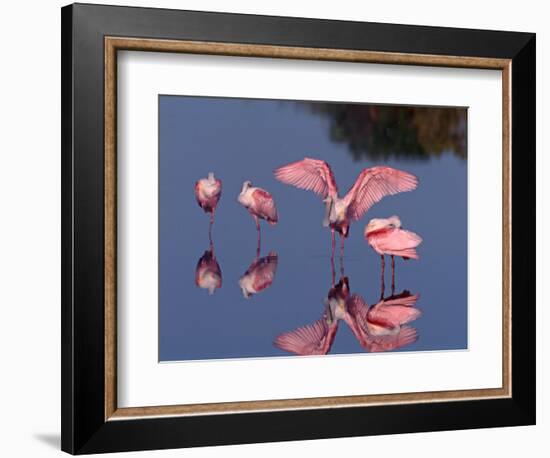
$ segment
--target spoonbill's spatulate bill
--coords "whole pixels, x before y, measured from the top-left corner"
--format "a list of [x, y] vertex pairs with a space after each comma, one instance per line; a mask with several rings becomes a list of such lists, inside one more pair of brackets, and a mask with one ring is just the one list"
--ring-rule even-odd
[[371, 220], [365, 228], [364, 233], [365, 238], [369, 244], [381, 257], [381, 271], [382, 297], [384, 293], [384, 276], [385, 264], [384, 255], [390, 255], [392, 263], [392, 294], [394, 293], [395, 283], [395, 262], [394, 257], [398, 256], [404, 259], [420, 259], [416, 249], [422, 241], [421, 237], [413, 232], [403, 229], [400, 218], [396, 216], [388, 218], [376, 218]]
[[350, 222], [360, 220], [370, 208], [384, 197], [416, 189], [418, 182], [417, 177], [407, 172], [384, 166], [366, 168], [361, 171], [355, 183], [344, 197], [339, 197], [334, 175], [328, 163], [322, 160], [308, 158], [281, 167], [275, 170], [274, 174], [276, 179], [284, 183], [292, 185], [298, 188], [312, 191], [321, 196], [325, 205], [325, 217], [322, 225], [330, 228], [332, 232], [332, 244], [334, 252], [334, 231], [338, 232], [341, 237], [341, 249], [343, 250], [344, 237], [348, 237]]

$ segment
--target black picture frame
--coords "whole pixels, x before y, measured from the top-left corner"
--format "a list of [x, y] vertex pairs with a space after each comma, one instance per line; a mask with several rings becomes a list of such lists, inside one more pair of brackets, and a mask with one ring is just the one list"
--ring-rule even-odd
[[[79, 4], [62, 7], [62, 258], [62, 450], [74, 454], [341, 437], [535, 424], [535, 338], [535, 42], [535, 34], [525, 33], [263, 16]], [[287, 411], [167, 417], [106, 421], [104, 409], [105, 388], [104, 259], [104, 36], [204, 41], [438, 55], [511, 59], [512, 111], [512, 185], [511, 189], [512, 225], [512, 394], [511, 398], [399, 404]]]

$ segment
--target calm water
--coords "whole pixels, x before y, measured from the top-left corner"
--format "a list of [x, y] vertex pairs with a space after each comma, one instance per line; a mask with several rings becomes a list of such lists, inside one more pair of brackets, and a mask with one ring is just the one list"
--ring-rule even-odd
[[[464, 109], [439, 110], [419, 109], [412, 114], [396, 107], [371, 108], [357, 105], [305, 104], [293, 102], [172, 96], [159, 97], [160, 129], [160, 227], [159, 332], [161, 361], [278, 356], [290, 354], [273, 346], [275, 336], [320, 319], [324, 310], [324, 301], [331, 286], [330, 232], [322, 226], [323, 206], [317, 195], [275, 181], [273, 169], [306, 156], [327, 160], [333, 169], [341, 194], [347, 191], [363, 168], [381, 164], [403, 169], [417, 175], [420, 183], [416, 191], [387, 197], [371, 208], [364, 218], [351, 226], [343, 261], [351, 292], [361, 295], [370, 306], [380, 299], [380, 259], [363, 239], [363, 230], [370, 218], [399, 215], [404, 227], [423, 236], [419, 261], [396, 259], [396, 293], [405, 289], [421, 295], [416, 305], [423, 315], [411, 324], [418, 331], [419, 340], [397, 351], [464, 349], [467, 345], [467, 164], [465, 149]], [[236, 200], [245, 179], [273, 194], [279, 211], [279, 223], [272, 227], [262, 222], [261, 257], [275, 252], [279, 262], [272, 286], [245, 300], [238, 282], [256, 257], [256, 230], [252, 219]], [[195, 270], [199, 259], [209, 247], [209, 217], [198, 207], [194, 195], [194, 183], [212, 170], [224, 183], [213, 232], [214, 253], [223, 275], [222, 287], [212, 295], [195, 285]], [[330, 354], [365, 352], [347, 326], [341, 322]], [[391, 270], [386, 260], [386, 290], [389, 294]]]

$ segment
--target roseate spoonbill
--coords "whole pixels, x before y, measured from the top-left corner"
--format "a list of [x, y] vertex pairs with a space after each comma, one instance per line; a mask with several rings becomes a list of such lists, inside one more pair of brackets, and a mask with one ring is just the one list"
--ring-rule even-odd
[[272, 251], [266, 256], [261, 258], [256, 257], [244, 274], [239, 280], [239, 285], [245, 298], [248, 298], [255, 294], [259, 293], [270, 287], [274, 279], [276, 273], [278, 261], [278, 256], [276, 252]]
[[399, 256], [406, 260], [409, 259], [420, 259], [415, 248], [422, 242], [422, 238], [413, 232], [402, 229], [401, 220], [396, 215], [389, 218], [376, 218], [371, 220], [365, 228], [364, 233], [365, 238], [369, 244], [381, 257], [381, 288], [382, 286], [381, 298], [384, 294], [384, 281], [385, 259], [386, 254], [391, 256], [392, 280], [392, 295], [395, 288], [395, 262], [394, 257]]
[[358, 295], [353, 295], [349, 301], [348, 308], [350, 314], [354, 317], [356, 325], [353, 330], [362, 346], [370, 352], [377, 352], [393, 350], [410, 344], [416, 341], [418, 337], [416, 329], [405, 325], [421, 316], [421, 311], [415, 305], [420, 295], [413, 295], [406, 291], [402, 293], [383, 299], [373, 306], [369, 308], [363, 298]]
[[263, 189], [258, 187], [253, 187], [251, 181], [244, 181], [241, 192], [238, 197], [238, 202], [242, 204], [249, 212], [255, 221], [258, 237], [258, 252], [261, 238], [259, 220], [262, 219], [266, 220], [271, 225], [275, 225], [278, 221], [278, 215], [274, 200], [270, 193]]
[[211, 245], [209, 250], [206, 250], [197, 263], [195, 274], [195, 283], [200, 288], [208, 290], [209, 295], [213, 294], [215, 290], [221, 288], [222, 284], [222, 273], [215, 256], [213, 246]]
[[418, 179], [412, 174], [389, 167], [379, 166], [362, 169], [355, 183], [344, 197], [339, 197], [336, 183], [333, 172], [327, 162], [318, 159], [304, 158], [304, 159], [281, 167], [275, 170], [274, 174], [276, 179], [284, 183], [292, 185], [301, 189], [310, 190], [321, 196], [325, 205], [325, 216], [322, 225], [331, 229], [332, 252], [334, 253], [335, 241], [335, 231], [339, 233], [341, 242], [340, 249], [343, 254], [344, 239], [348, 236], [351, 221], [357, 221], [362, 218], [369, 208], [386, 196], [413, 190], [417, 187]]
[[210, 241], [211, 239], [211, 231], [214, 220], [214, 216], [217, 205], [221, 196], [222, 188], [222, 183], [220, 179], [215, 178], [214, 173], [209, 172], [208, 177], [200, 179], [195, 183], [195, 195], [198, 205], [203, 209], [205, 213], [210, 213], [210, 224], [209, 229]]

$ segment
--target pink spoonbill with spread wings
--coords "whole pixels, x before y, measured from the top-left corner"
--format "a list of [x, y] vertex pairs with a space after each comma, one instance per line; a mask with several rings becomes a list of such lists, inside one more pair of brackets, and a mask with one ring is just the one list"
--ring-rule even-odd
[[214, 217], [215, 211], [221, 196], [222, 188], [222, 183], [220, 179], [215, 178], [214, 173], [210, 172], [207, 178], [203, 178], [198, 180], [195, 185], [195, 195], [198, 205], [203, 209], [205, 213], [210, 213], [210, 228], [209, 235], [214, 221]]
[[420, 236], [408, 230], [402, 229], [401, 221], [398, 216], [393, 216], [389, 218], [376, 218], [371, 220], [365, 228], [364, 234], [365, 238], [369, 244], [381, 257], [381, 295], [384, 296], [384, 283], [385, 255], [391, 255], [392, 281], [392, 295], [395, 288], [395, 262], [394, 257], [399, 256], [406, 260], [409, 259], [419, 259], [416, 249], [423, 239]]
[[259, 250], [261, 237], [259, 220], [262, 219], [266, 220], [271, 225], [275, 225], [278, 221], [278, 215], [274, 200], [270, 193], [263, 189], [258, 187], [253, 187], [251, 181], [244, 181], [241, 192], [238, 197], [238, 202], [242, 204], [249, 212], [255, 221], [258, 238], [258, 251], [257, 255], [259, 255]]
[[335, 231], [339, 233], [341, 238], [341, 254], [343, 253], [344, 239], [348, 236], [349, 228], [351, 221], [357, 221], [362, 218], [369, 208], [386, 196], [413, 190], [417, 187], [418, 179], [412, 174], [389, 167], [381, 166], [362, 169], [355, 183], [344, 197], [339, 197], [336, 183], [333, 172], [327, 162], [318, 159], [304, 158], [305, 159], [277, 168], [274, 173], [277, 180], [292, 185], [301, 189], [310, 190], [321, 196], [325, 205], [325, 217], [322, 225], [331, 229], [332, 251], [334, 255], [335, 237]]

